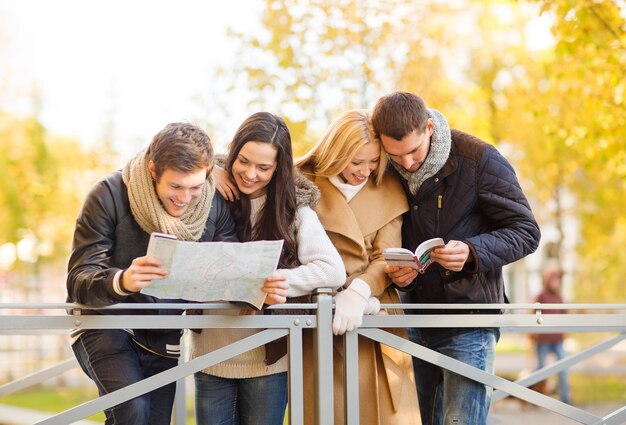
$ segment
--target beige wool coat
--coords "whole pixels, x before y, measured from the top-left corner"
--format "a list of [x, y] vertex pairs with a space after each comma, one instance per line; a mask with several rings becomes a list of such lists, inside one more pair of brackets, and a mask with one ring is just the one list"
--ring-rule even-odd
[[[325, 230], [339, 252], [345, 264], [347, 275], [346, 287], [357, 277], [369, 284], [372, 296], [378, 297], [381, 303], [396, 303], [400, 301], [397, 291], [390, 286], [391, 282], [383, 270], [386, 264], [382, 256], [383, 249], [387, 247], [401, 247], [402, 214], [408, 210], [407, 199], [400, 183], [394, 175], [386, 175], [381, 184], [377, 187], [371, 178], [349, 203], [340, 191], [326, 178], [312, 176], [311, 180], [320, 188], [321, 200], [315, 209]], [[388, 425], [421, 424], [412, 365], [410, 356], [364, 337], [359, 337], [359, 372], [360, 424]], [[334, 387], [335, 425], [344, 424], [343, 375], [343, 337], [334, 337]], [[305, 424], [314, 424], [314, 395], [312, 347], [305, 347], [305, 404], [304, 408]], [[407, 339], [406, 329], [395, 329], [394, 333]], [[385, 312], [391, 314], [403, 314], [399, 309]]]

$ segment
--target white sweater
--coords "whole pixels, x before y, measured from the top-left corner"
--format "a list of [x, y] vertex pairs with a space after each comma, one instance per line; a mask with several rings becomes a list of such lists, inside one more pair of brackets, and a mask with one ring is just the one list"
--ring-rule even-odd
[[[300, 266], [293, 269], [278, 269], [289, 285], [288, 296], [291, 297], [309, 294], [316, 288], [323, 287], [338, 288], [345, 282], [346, 274], [342, 260], [323, 228], [315, 212], [309, 207], [299, 207], [296, 216], [298, 255]], [[268, 375], [286, 371], [288, 366], [287, 355], [271, 365], [265, 365], [265, 347], [261, 346], [204, 370], [204, 373], [225, 378], [248, 378]], [[253, 329], [204, 329], [201, 334], [191, 333], [190, 359], [198, 357], [259, 332]], [[265, 202], [265, 196], [252, 200], [252, 223]], [[208, 310], [203, 314], [213, 314], [236, 315], [240, 313], [235, 310], [223, 311]]]
[[367, 178], [362, 184], [356, 185], [352, 185], [348, 183], [343, 183], [338, 176], [334, 176], [329, 178], [329, 180], [345, 197], [348, 204], [358, 192], [364, 187], [368, 180]]

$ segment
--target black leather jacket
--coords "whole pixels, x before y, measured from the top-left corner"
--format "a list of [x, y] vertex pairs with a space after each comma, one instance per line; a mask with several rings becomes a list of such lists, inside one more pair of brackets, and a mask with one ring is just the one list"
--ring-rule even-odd
[[463, 241], [469, 245], [475, 261], [467, 264], [461, 272], [446, 270], [436, 263], [430, 266], [424, 274], [417, 277], [411, 286], [405, 288], [404, 301], [414, 303], [502, 303], [506, 301], [502, 273], [502, 267], [535, 251], [539, 244], [540, 230], [511, 165], [494, 147], [468, 134], [452, 129], [452, 144], [449, 158], [440, 171], [423, 183], [415, 196], [411, 195], [406, 184], [406, 180], [402, 179], [409, 201], [410, 209], [404, 216], [402, 239], [404, 247], [412, 251], [423, 241], [435, 237], [442, 237], [446, 243], [452, 240]]
[[[113, 288], [113, 278], [118, 271], [128, 268], [134, 259], [145, 255], [150, 236], [140, 228], [131, 213], [126, 185], [123, 183], [121, 171], [117, 171], [97, 183], [88, 194], [77, 220], [74, 236], [72, 251], [68, 266], [67, 287], [67, 301], [93, 306], [104, 306], [119, 303], [145, 303], [168, 302], [154, 297], [138, 293], [126, 296], [117, 294]], [[200, 241], [237, 241], [234, 223], [224, 200], [216, 192], [205, 229]], [[179, 346], [181, 330], [152, 330], [138, 329], [129, 331], [134, 334], [136, 341], [150, 350], [164, 356], [177, 357], [176, 349], [166, 348]], [[82, 310], [81, 314], [155, 314], [166, 315], [181, 314], [181, 310], [155, 309], [149, 310]]]

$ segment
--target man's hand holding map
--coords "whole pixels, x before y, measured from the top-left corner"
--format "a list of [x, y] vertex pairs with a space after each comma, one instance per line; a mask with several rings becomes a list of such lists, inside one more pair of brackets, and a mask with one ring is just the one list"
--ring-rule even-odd
[[180, 299], [203, 302], [212, 301], [226, 301], [245, 302], [260, 310], [267, 295], [261, 290], [265, 280], [276, 269], [282, 249], [283, 241], [257, 241], [241, 243], [235, 242], [201, 242], [179, 241], [170, 235], [152, 233], [147, 255], [159, 258], [169, 273], [165, 279], [153, 281], [151, 285], [143, 289], [142, 293], [164, 299]]

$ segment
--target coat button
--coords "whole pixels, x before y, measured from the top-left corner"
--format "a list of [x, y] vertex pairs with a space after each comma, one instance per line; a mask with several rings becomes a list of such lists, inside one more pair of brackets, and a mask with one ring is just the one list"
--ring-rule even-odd
[[433, 180], [436, 182], [440, 181], [439, 180], [439, 178], [437, 177]]
[[450, 270], [447, 270], [444, 272], [445, 276], [450, 276], [451, 272]]
[[414, 205], [413, 208], [414, 211], [417, 211], [419, 207], [417, 206], [419, 205]]

